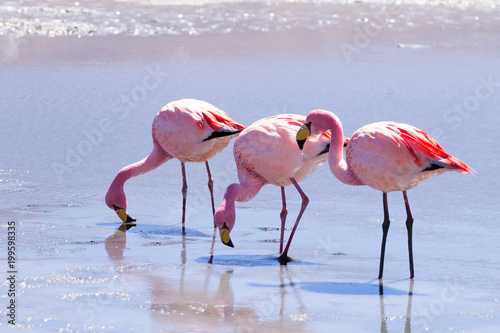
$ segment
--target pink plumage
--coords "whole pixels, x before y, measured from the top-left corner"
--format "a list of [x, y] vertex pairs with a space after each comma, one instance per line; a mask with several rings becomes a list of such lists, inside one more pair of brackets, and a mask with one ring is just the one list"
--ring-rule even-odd
[[[470, 168], [462, 162], [445, 152], [443, 148], [427, 133], [410, 125], [392, 122], [377, 122], [363, 127], [353, 133], [346, 149], [346, 155], [347, 169], [352, 176], [351, 183], [348, 178], [345, 182], [359, 185], [359, 182], [381, 191], [385, 192], [409, 190], [424, 180], [452, 170], [471, 172]], [[339, 174], [339, 168], [331, 171]]]
[[116, 211], [120, 218], [125, 222], [136, 221], [126, 214], [127, 202], [123, 187], [125, 182], [131, 178], [148, 172], [158, 167], [170, 159], [175, 158], [181, 162], [183, 181], [183, 207], [182, 222], [184, 228], [187, 187], [184, 162], [205, 162], [209, 180], [208, 184], [212, 199], [212, 212], [214, 212], [213, 193], [213, 182], [207, 160], [220, 152], [229, 144], [230, 140], [239, 134], [245, 127], [235, 121], [225, 112], [206, 102], [192, 99], [184, 99], [172, 102], [163, 107], [154, 118], [152, 128], [153, 150], [149, 156], [140, 161], [125, 167], [119, 171], [107, 191], [105, 201], [108, 206]]
[[341, 182], [351, 185], [366, 185], [383, 192], [384, 215], [383, 236], [379, 274], [379, 278], [382, 278], [386, 238], [390, 222], [387, 205], [387, 192], [396, 191], [403, 191], [407, 215], [408, 244], [410, 261], [410, 278], [414, 277], [412, 247], [412, 232], [413, 220], [406, 192], [424, 180], [449, 171], [456, 171], [464, 173], [473, 173], [472, 169], [464, 163], [445, 152], [443, 148], [426, 132], [407, 124], [392, 122], [379, 122], [367, 125], [354, 132], [347, 145], [344, 159], [343, 148], [344, 139], [342, 125], [337, 116], [330, 112], [322, 110], [314, 110], [307, 115], [306, 123], [296, 136], [299, 146], [304, 143], [304, 133], [316, 135], [330, 129], [332, 136], [329, 155], [329, 165], [332, 172]]
[[206, 102], [192, 99], [185, 99], [172, 102], [163, 107], [154, 118], [152, 127], [153, 141], [161, 146], [163, 150], [173, 157], [183, 162], [204, 162], [223, 150], [227, 146], [234, 135], [242, 131], [245, 127], [235, 121], [225, 112]]
[[[283, 206], [281, 214], [281, 223], [280, 262], [285, 264], [288, 259], [287, 253], [296, 228], [309, 200], [297, 183], [308, 177], [322, 163], [327, 160], [327, 155], [330, 138], [329, 134], [321, 134], [310, 138], [304, 147], [302, 153], [295, 141], [295, 134], [304, 123], [305, 117], [300, 115], [287, 114], [269, 117], [258, 121], [243, 130], [235, 142], [233, 151], [238, 172], [239, 183], [231, 184], [227, 189], [223, 201], [215, 213], [214, 218], [215, 225], [220, 229], [222, 242], [232, 247], [232, 242], [229, 237], [229, 232], [233, 229], [236, 217], [235, 208], [235, 201], [244, 202], [253, 199], [264, 185], [271, 184], [281, 187]], [[284, 187], [292, 184], [295, 186], [303, 200], [301, 210], [292, 231], [284, 252], [283, 247], [284, 229], [287, 211]]]
[[420, 163], [419, 155], [425, 156], [431, 159], [448, 166], [448, 169], [457, 169], [466, 173], [471, 173], [472, 169], [464, 163], [446, 153], [444, 149], [440, 146], [438, 142], [432, 138], [429, 134], [424, 131], [410, 125], [403, 124], [392, 122], [387, 122], [385, 123], [381, 123], [386, 125], [387, 130], [392, 131], [400, 138], [398, 142], [402, 141], [403, 144], [408, 148], [415, 158], [416, 163]]

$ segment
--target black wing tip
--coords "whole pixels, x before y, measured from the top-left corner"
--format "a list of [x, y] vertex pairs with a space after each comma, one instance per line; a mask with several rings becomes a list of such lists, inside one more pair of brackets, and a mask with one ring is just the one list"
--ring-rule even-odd
[[240, 133], [243, 130], [223, 130], [219, 132], [216, 131], [212, 132], [213, 133], [202, 141], [207, 141], [213, 139], [219, 138], [236, 134]]
[[446, 168], [443, 166], [439, 165], [432, 163], [432, 164], [423, 169], [421, 172], [431, 171]]

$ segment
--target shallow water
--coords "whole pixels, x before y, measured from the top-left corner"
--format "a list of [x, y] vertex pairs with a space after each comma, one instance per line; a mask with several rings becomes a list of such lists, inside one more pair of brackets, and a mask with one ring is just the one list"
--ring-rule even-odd
[[[349, 58], [338, 45], [343, 42], [355, 45], [355, 22], [337, 35], [335, 28], [295, 29], [265, 33], [246, 30], [230, 34], [214, 32], [191, 36], [130, 37], [125, 35], [73, 38], [22, 37], [2, 36], [0, 42], [4, 46], [0, 66], [0, 210], [1, 214], [0, 245], [6, 259], [7, 221], [17, 222], [17, 328], [35, 331], [101, 331], [202, 332], [301, 331], [412, 332], [430, 331], [497, 332], [500, 325], [498, 243], [499, 147], [500, 63], [496, 11], [481, 9], [486, 18], [478, 26], [443, 24], [440, 29], [413, 28], [405, 33], [387, 26]], [[149, 174], [128, 181], [125, 188], [131, 214], [139, 224], [127, 231], [104, 203], [104, 195], [117, 170], [144, 157], [151, 151], [151, 121], [158, 110], [167, 102], [184, 97], [203, 99], [221, 108], [244, 125], [276, 113], [305, 113], [317, 107], [337, 112], [348, 135], [364, 124], [385, 119], [409, 123], [430, 132], [452, 154], [476, 170], [476, 176], [449, 173], [425, 182], [408, 192], [415, 220], [414, 235], [415, 281], [408, 280], [404, 203], [399, 193], [389, 193], [390, 215], [394, 221], [389, 232], [382, 290], [377, 279], [382, 215], [381, 194], [369, 188], [340, 185], [325, 164], [300, 185], [311, 200], [288, 253], [294, 260], [285, 267], [278, 265], [280, 189], [266, 185], [253, 201], [237, 205], [237, 222], [232, 234], [234, 249], [212, 242], [213, 228], [204, 164], [188, 164], [187, 233], [181, 235], [181, 179], [179, 162], [171, 161]], [[231, 146], [210, 161], [215, 184], [216, 206], [221, 202], [225, 188], [237, 179]], [[300, 197], [293, 188], [287, 188], [288, 226], [292, 226], [300, 206]], [[0, 283], [0, 325], [8, 327], [6, 313], [8, 281]], [[425, 8], [439, 18], [457, 9], [437, 6]], [[336, 5], [347, 13], [352, 7]]]

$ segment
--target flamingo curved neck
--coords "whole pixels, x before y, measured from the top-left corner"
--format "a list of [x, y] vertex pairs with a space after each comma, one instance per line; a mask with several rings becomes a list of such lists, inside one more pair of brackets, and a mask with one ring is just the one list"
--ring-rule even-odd
[[142, 174], [151, 170], [151, 168], [146, 164], [147, 158], [140, 161], [129, 165], [121, 169], [117, 174], [113, 180], [106, 194], [105, 200], [108, 207], [114, 209], [114, 205], [115, 206], [126, 209], [127, 205], [127, 200], [124, 191], [124, 186], [125, 182], [131, 178]]
[[331, 137], [330, 150], [328, 160], [331, 171], [338, 180], [349, 185], [364, 185], [356, 176], [344, 158], [344, 152], [343, 148], [344, 142], [344, 138], [342, 125], [338, 117], [332, 113], [323, 114], [323, 118], [322, 120], [331, 132]]
[[142, 160], [124, 167], [120, 170], [112, 182], [111, 187], [123, 187], [125, 182], [131, 178], [141, 175], [150, 171], [156, 167], [153, 162], [149, 157]]
[[125, 182], [131, 178], [144, 174], [158, 167], [168, 160], [173, 157], [169, 155], [159, 147], [155, 145], [151, 154], [142, 160], [122, 168], [115, 177], [110, 186], [106, 195], [106, 203], [111, 209], [114, 204], [122, 208], [126, 208], [126, 197], [123, 189]]
[[123, 185], [128, 179], [138, 176], [151, 171], [155, 169], [164, 163], [168, 160], [172, 158], [169, 154], [164, 151], [159, 145], [155, 145], [152, 152], [145, 158], [135, 163], [129, 165], [125, 167], [120, 170], [115, 178], [115, 180]]
[[224, 198], [214, 215], [214, 222], [216, 226], [220, 228], [223, 227], [223, 222], [231, 231], [234, 225], [236, 217], [235, 210], [235, 201], [244, 202], [251, 200], [258, 193], [260, 189], [265, 183], [256, 181], [249, 180], [241, 183], [234, 183], [229, 186], [228, 187], [225, 193]]
[[242, 202], [246, 202], [254, 198], [260, 190], [265, 183], [261, 181], [253, 180], [246, 180], [241, 183], [235, 183], [230, 185], [226, 191], [225, 198], [226, 202], [234, 204], [235, 201]]
[[148, 172], [152, 170], [151, 159], [149, 162], [147, 157], [145, 159], [129, 165], [125, 167], [120, 170], [115, 178], [116, 183], [123, 185], [129, 179], [140, 175]]

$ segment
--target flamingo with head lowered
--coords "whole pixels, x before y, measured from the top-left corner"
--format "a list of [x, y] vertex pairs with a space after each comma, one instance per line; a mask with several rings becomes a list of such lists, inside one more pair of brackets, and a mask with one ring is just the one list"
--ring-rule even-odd
[[[235, 224], [236, 217], [235, 202], [246, 202], [254, 198], [263, 186], [267, 184], [272, 184], [280, 187], [282, 196], [280, 252], [279, 262], [285, 264], [290, 260], [287, 255], [291, 242], [302, 215], [307, 207], [309, 200], [298, 184], [314, 172], [319, 165], [327, 160], [327, 156], [330, 140], [330, 132], [320, 133], [310, 138], [301, 151], [295, 142], [295, 135], [304, 123], [305, 117], [300, 115], [290, 114], [272, 116], [258, 121], [243, 130], [236, 140], [233, 148], [239, 182], [229, 185], [226, 191], [222, 202], [214, 215], [214, 224], [219, 228], [221, 240], [224, 244], [233, 248], [233, 244], [229, 235]], [[285, 193], [285, 186], [293, 185], [302, 197], [302, 206], [286, 246], [283, 251], [283, 243], [285, 224], [287, 213]]]
[[387, 201], [387, 193], [393, 191], [402, 191], [407, 214], [406, 224], [408, 239], [410, 278], [414, 277], [412, 242], [412, 234], [413, 220], [406, 191], [414, 187], [424, 180], [449, 171], [456, 171], [464, 173], [473, 173], [472, 169], [456, 158], [446, 153], [442, 147], [427, 133], [410, 125], [393, 122], [379, 122], [367, 125], [354, 132], [350, 139], [345, 151], [345, 160], [343, 150], [343, 132], [342, 125], [339, 119], [334, 113], [323, 110], [314, 110], [309, 113], [304, 124], [296, 135], [298, 145], [302, 148], [308, 137], [330, 130], [332, 134], [328, 159], [330, 168], [335, 177], [345, 184], [354, 185], [366, 185], [383, 192], [384, 221], [382, 225], [383, 233], [379, 271], [379, 280], [383, 274], [385, 247], [388, 230], [390, 224]]
[[213, 192], [213, 181], [208, 163], [208, 159], [220, 152], [228, 145], [231, 139], [238, 135], [245, 127], [235, 121], [225, 112], [206, 102], [192, 99], [185, 99], [172, 102], [163, 107], [154, 118], [152, 126], [153, 150], [145, 159], [122, 168], [115, 177], [106, 193], [105, 200], [107, 206], [115, 211], [123, 222], [134, 222], [135, 220], [126, 213], [127, 201], [124, 190], [124, 183], [131, 178], [148, 172], [158, 167], [172, 158], [178, 159], [181, 163], [183, 182], [182, 193], [183, 197], [182, 218], [182, 224], [184, 230], [187, 189], [187, 185], [185, 169], [185, 162], [205, 162], [209, 180], [208, 185], [210, 191], [212, 204], [212, 214], [215, 210]]

